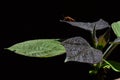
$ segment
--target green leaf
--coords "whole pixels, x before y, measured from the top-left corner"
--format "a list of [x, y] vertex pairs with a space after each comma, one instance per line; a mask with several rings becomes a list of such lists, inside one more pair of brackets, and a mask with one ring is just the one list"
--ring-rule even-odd
[[113, 61], [111, 60], [107, 61], [104, 59], [102, 60], [106, 63], [105, 64], [110, 66], [114, 71], [119, 72], [120, 72], [120, 62]]
[[90, 46], [89, 44], [84, 38], [80, 37], [72, 37], [74, 38], [70, 38], [62, 42], [62, 43], [66, 49], [66, 54], [67, 52], [65, 62], [71, 61], [75, 61], [80, 62], [94, 64], [99, 63], [102, 59], [102, 51], [101, 51]]
[[98, 41], [97, 48], [101, 50], [105, 47], [108, 42], [110, 38], [110, 29], [108, 29], [105, 33], [98, 38]]
[[120, 21], [112, 23], [112, 28], [114, 32], [117, 37], [120, 37]]
[[11, 51], [15, 51], [14, 52], [19, 54], [22, 55], [32, 57], [51, 57], [55, 56], [60, 55], [66, 52], [64, 46], [62, 45], [61, 44], [57, 39], [40, 39], [36, 40], [31, 40], [19, 43], [16, 44], [8, 48], [7, 49]]

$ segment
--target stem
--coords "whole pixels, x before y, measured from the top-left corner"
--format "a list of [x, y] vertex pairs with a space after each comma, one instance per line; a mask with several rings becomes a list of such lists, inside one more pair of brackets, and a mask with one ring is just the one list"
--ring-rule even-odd
[[107, 49], [104, 53], [103, 56], [104, 60], [105, 59], [110, 55], [110, 53], [119, 45], [117, 44], [112, 43]]
[[94, 48], [97, 48], [98, 41], [96, 35], [96, 34], [95, 25], [93, 31], [91, 31], [92, 40]]
[[103, 56], [104, 59], [106, 59], [110, 54], [120, 43], [120, 38], [118, 38], [114, 40], [112, 44], [111, 42], [111, 44], [104, 53]]

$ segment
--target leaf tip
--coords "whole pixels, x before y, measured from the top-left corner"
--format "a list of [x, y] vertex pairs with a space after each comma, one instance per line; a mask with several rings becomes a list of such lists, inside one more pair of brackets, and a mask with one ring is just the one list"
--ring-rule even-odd
[[67, 57], [64, 61], [64, 63], [68, 62], [68, 61]]
[[11, 50], [8, 48], [4, 48], [4, 50]]

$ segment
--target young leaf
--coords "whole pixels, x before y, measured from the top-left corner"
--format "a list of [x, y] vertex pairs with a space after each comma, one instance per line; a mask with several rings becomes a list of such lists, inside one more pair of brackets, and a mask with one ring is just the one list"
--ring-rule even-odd
[[15, 51], [14, 52], [19, 54], [22, 55], [32, 57], [51, 57], [55, 56], [60, 55], [66, 52], [64, 46], [63, 47], [59, 41], [56, 40], [58, 39], [39, 39], [37, 40], [31, 40], [19, 43], [16, 44], [8, 48], [7, 49], [11, 51]]
[[66, 57], [65, 62], [70, 61], [76, 61], [86, 63], [94, 64], [99, 63], [102, 59], [102, 52], [100, 50], [92, 48], [86, 40], [81, 37], [74, 37], [69, 39], [68, 39], [62, 42], [62, 43], [66, 49], [67, 56]]
[[97, 48], [101, 50], [105, 47], [108, 42], [110, 38], [110, 29], [108, 29], [105, 33], [98, 38], [98, 41]]
[[112, 23], [112, 28], [114, 32], [117, 37], [120, 37], [120, 21]]
[[95, 29], [98, 30], [104, 29], [110, 27], [108, 23], [105, 21], [101, 19], [100, 20], [92, 23], [88, 22], [73, 22], [61, 20], [61, 22], [64, 22], [70, 24], [70, 25], [78, 27], [92, 32], [94, 28], [94, 24], [95, 25]]
[[109, 65], [114, 71], [119, 72], [120, 72], [120, 63], [119, 62], [111, 61], [112, 60], [107, 61], [104, 59], [103, 59], [106, 65]]

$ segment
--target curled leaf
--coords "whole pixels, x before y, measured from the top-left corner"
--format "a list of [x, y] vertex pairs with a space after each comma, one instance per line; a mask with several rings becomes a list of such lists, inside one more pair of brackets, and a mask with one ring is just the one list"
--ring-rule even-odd
[[64, 46], [62, 46], [60, 42], [55, 39], [40, 39], [36, 40], [31, 40], [19, 43], [16, 44], [8, 48], [7, 49], [11, 51], [13, 51], [18, 54], [31, 57], [51, 57], [55, 56], [60, 55], [66, 52]]
[[68, 39], [62, 42], [62, 43], [66, 49], [66, 53], [67, 53], [66, 57], [65, 62], [70, 61], [76, 61], [86, 63], [94, 64], [99, 63], [102, 59], [102, 52], [100, 50], [92, 48], [86, 40], [81, 37], [75, 37]]
[[95, 22], [90, 23], [92, 22], [73, 22], [61, 20], [61, 22], [64, 22], [70, 24], [70, 25], [78, 27], [89, 31], [93, 31], [95, 25], [95, 29], [98, 30], [104, 29], [110, 27], [108, 23], [105, 21], [101, 19]]

